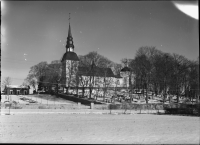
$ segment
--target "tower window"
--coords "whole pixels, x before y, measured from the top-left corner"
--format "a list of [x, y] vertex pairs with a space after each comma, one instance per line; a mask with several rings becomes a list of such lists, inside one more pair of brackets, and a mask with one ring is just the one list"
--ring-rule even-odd
[[69, 53], [70, 52], [73, 52], [73, 48], [71, 47], [67, 49]]

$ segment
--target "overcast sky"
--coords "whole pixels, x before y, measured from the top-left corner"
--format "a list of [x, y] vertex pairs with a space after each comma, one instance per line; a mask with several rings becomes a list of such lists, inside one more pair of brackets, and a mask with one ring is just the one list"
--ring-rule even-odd
[[115, 62], [120, 63], [121, 58], [134, 58], [137, 49], [142, 46], [154, 46], [163, 52], [176, 53], [183, 55], [191, 60], [197, 60], [199, 53], [199, 48], [198, 19], [195, 19], [189, 16], [177, 9], [173, 2], [167, 1], [94, 1], [73, 2], [71, 1], [34, 1], [30, 2], [22, 1], [4, 1], [1, 7], [2, 13], [1, 22], [1, 31], [2, 35], [1, 40], [2, 45], [1, 48], [1, 60], [2, 80], [8, 76], [13, 79], [12, 85], [20, 85], [28, 74], [30, 67], [42, 61], [46, 61], [49, 63], [54, 60], [60, 60], [66, 50], [65, 48], [69, 25], [69, 13], [71, 13], [71, 19], [70, 21], [72, 34], [77, 55], [84, 55], [92, 51], [95, 51]]

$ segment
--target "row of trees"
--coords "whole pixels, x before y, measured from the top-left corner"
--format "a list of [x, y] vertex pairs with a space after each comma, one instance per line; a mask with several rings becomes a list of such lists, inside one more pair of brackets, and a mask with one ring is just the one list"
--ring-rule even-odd
[[[130, 67], [134, 76], [134, 88], [139, 89], [144, 89], [155, 92], [155, 94], [163, 94], [164, 101], [165, 101], [167, 94], [177, 95], [177, 102], [179, 102], [179, 95], [183, 95], [187, 97], [197, 97], [199, 94], [199, 58], [195, 61], [188, 60], [188, 59], [181, 55], [173, 53], [174, 54], [167, 53], [161, 52], [163, 51], [158, 50], [154, 47], [142, 47], [137, 50], [136, 55], [134, 59], [128, 61]], [[148, 94], [146, 90], [146, 101], [148, 104]]]
[[[90, 94], [91, 98], [91, 93], [95, 86], [99, 86], [96, 92], [98, 93], [102, 84], [103, 86], [104, 97], [109, 87], [115, 83], [116, 88], [119, 82], [110, 77], [107, 77], [107, 70], [106, 68], [110, 68], [114, 71], [115, 75], [119, 74], [122, 67], [127, 65], [131, 68], [131, 72], [129, 78], [129, 84], [132, 89], [141, 89], [146, 90], [146, 100], [148, 104], [148, 91], [152, 91], [156, 94], [162, 94], [165, 101], [167, 94], [177, 95], [177, 100], [179, 103], [179, 96], [184, 94], [187, 97], [193, 97], [199, 95], [199, 58], [195, 61], [189, 60], [182, 55], [176, 54], [165, 53], [159, 50], [154, 47], [142, 47], [137, 50], [134, 59], [122, 59], [120, 64], [115, 63], [103, 56], [98, 54], [97, 52], [91, 52], [83, 56], [79, 56], [80, 61], [78, 65], [76, 63], [76, 69], [79, 64], [79, 67], [86, 67], [90, 68], [92, 67], [91, 63], [93, 62], [95, 67], [105, 68], [103, 79], [94, 75], [96, 73], [90, 73], [91, 70], [89, 68], [87, 71], [89, 75], [86, 77], [78, 71], [71, 71], [70, 78], [68, 81], [68, 87], [76, 87], [81, 86], [83, 94], [84, 96], [85, 88], [89, 86]], [[35, 89], [37, 84], [40, 90], [43, 85], [44, 89], [53, 87], [54, 85], [58, 92], [58, 84], [62, 84], [62, 65], [60, 61], [56, 60], [57, 61], [53, 61], [49, 64], [46, 62], [42, 62], [36, 65], [32, 66], [26, 79], [26, 82]], [[128, 80], [124, 81], [124, 86], [126, 86]]]

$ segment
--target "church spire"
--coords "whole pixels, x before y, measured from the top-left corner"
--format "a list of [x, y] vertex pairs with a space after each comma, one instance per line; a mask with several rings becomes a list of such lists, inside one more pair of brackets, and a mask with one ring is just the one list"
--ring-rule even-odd
[[68, 37], [72, 37], [70, 24], [70, 18], [71, 20], [70, 16], [70, 12], [69, 14], [69, 28], [68, 33]]
[[72, 37], [71, 31], [71, 27], [69, 22], [69, 28], [68, 33], [68, 37]]
[[[70, 18], [71, 20], [70, 16], [70, 12], [69, 14], [69, 27], [67, 39], [65, 49], [66, 47], [66, 51], [62, 58], [61, 62], [65, 62], [66, 60], [69, 61], [79, 61], [79, 59], [77, 55], [74, 51], [74, 49], [73, 38], [71, 33]], [[63, 74], [67, 75], [66, 74], [66, 70], [64, 73], [63, 71]], [[66, 63], [64, 63], [64, 64], [66, 68]], [[65, 70], [67, 69], [63, 69]], [[64, 77], [66, 77], [65, 75]]]
[[67, 52], [73, 52], [74, 50], [73, 38], [71, 32], [70, 19], [71, 19], [70, 16], [70, 12], [69, 15], [69, 27], [67, 40], [66, 49]]

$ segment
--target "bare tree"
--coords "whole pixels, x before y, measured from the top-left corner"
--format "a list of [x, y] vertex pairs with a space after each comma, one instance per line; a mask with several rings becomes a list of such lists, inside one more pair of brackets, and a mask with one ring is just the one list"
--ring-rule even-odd
[[173, 74], [171, 76], [170, 83], [171, 81], [170, 89], [176, 94], [177, 98], [177, 103], [179, 103], [179, 98], [181, 91], [183, 87], [183, 79], [186, 74], [185, 74], [187, 70], [189, 67], [189, 62], [184, 56], [176, 54], [174, 54], [172, 55], [173, 59], [172, 60], [173, 64], [173, 68], [172, 70]]
[[[31, 67], [28, 75], [26, 79], [30, 84], [34, 84], [35, 82], [36, 81], [37, 81], [38, 87], [38, 89], [42, 89], [40, 88], [44, 86], [44, 83], [43, 83], [46, 76], [47, 68], [48, 65], [47, 62], [41, 62], [39, 63], [38, 64]], [[46, 91], [46, 87], [44, 87], [45, 89]]]
[[170, 78], [172, 75], [173, 66], [172, 57], [170, 54], [166, 53], [162, 53], [162, 54], [155, 56], [154, 68], [152, 78], [152, 85], [153, 83], [158, 91], [157, 87], [158, 88], [159, 86], [159, 92], [163, 92], [163, 102], [165, 102], [166, 97], [170, 84]]
[[194, 97], [195, 97], [198, 102], [199, 90], [199, 66], [198, 61], [190, 61], [190, 63], [189, 67], [185, 72], [184, 70], [185, 76], [185, 96], [189, 97], [191, 101]]
[[135, 59], [136, 64], [135, 68], [136, 66], [138, 70], [136, 76], [140, 78], [140, 83], [143, 90], [143, 94], [144, 94], [144, 90], [146, 90], [146, 103], [148, 103], [148, 97], [147, 93], [150, 81], [150, 78], [152, 66], [151, 66], [150, 62], [145, 55], [139, 55], [141, 56], [137, 56]]
[[62, 65], [59, 60], [54, 60], [56, 61], [53, 61], [49, 64], [47, 65], [46, 72], [46, 77], [44, 81], [45, 83], [46, 81], [46, 86], [48, 86], [49, 90], [49, 92], [53, 93], [52, 92], [52, 87], [53, 87], [57, 88], [55, 90], [57, 94], [58, 92], [58, 85], [60, 82], [62, 69]]
[[30, 73], [24, 81], [24, 83], [29, 85], [32, 86], [34, 90], [36, 90], [37, 80], [37, 79], [31, 76], [31, 75]]
[[13, 80], [9, 77], [6, 77], [2, 83], [2, 88], [4, 88], [4, 90], [11, 85], [12, 81]]
[[9, 77], [6, 77], [2, 83], [3, 88], [2, 86], [3, 89], [4, 87], [4, 92], [5, 90], [7, 95], [8, 93], [8, 98], [10, 101], [9, 93], [10, 95], [10, 92], [6, 92], [8, 91], [7, 88], [11, 85], [12, 81], [13, 80]]
[[46, 63], [48, 62], [41, 62], [36, 65], [32, 66], [30, 69], [29, 73], [26, 78], [25, 81], [27, 81], [29, 85], [33, 87], [34, 90], [36, 90], [36, 86], [38, 83], [38, 90], [42, 90], [40, 89], [44, 88], [46, 92], [46, 88], [48, 88], [48, 90], [51, 90], [52, 86], [56, 86], [57, 92], [58, 90], [58, 86], [61, 76], [61, 65], [60, 61], [56, 60], [55, 60], [48, 64]]

